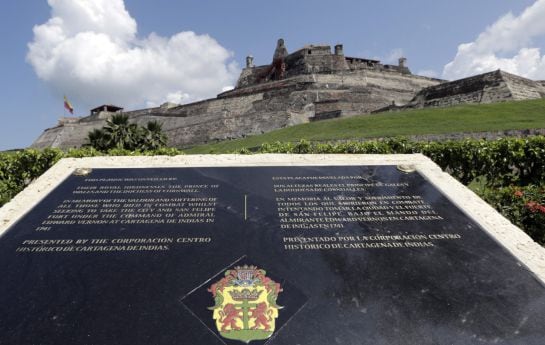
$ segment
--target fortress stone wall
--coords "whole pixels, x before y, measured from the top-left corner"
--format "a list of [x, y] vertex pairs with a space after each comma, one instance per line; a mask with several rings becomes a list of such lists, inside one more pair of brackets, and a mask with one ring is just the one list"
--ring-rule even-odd
[[445, 107], [469, 103], [491, 103], [512, 100], [518, 100], [537, 99], [545, 97], [545, 87], [541, 83], [517, 76], [503, 71], [495, 71], [433, 86], [425, 88], [418, 92], [410, 102], [401, 108]]
[[[124, 112], [134, 122], [144, 125], [151, 120], [160, 121], [168, 137], [170, 146], [183, 147], [210, 142], [259, 134], [297, 124], [337, 117], [353, 116], [391, 109], [439, 106], [449, 106], [462, 103], [492, 102], [513, 99], [525, 99], [545, 97], [545, 87], [543, 82], [536, 82], [499, 71], [451, 82], [412, 74], [406, 64], [406, 60], [401, 58], [398, 65], [383, 64], [376, 60], [348, 57], [344, 56], [342, 44], [335, 46], [332, 53], [330, 45], [306, 46], [289, 55], [280, 40], [270, 65], [253, 66], [253, 58], [249, 57], [234, 89], [220, 94], [216, 98], [188, 104], [173, 106], [169, 104], [160, 107]], [[62, 119], [57, 126], [46, 130], [31, 146], [36, 148], [53, 147], [66, 148], [79, 147], [85, 144], [87, 135], [92, 129], [104, 126], [111, 113], [98, 111], [87, 117]]]

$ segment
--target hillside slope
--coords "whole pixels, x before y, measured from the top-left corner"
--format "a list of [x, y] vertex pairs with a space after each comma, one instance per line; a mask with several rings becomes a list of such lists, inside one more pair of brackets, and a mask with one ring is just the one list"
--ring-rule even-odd
[[312, 141], [359, 140], [374, 138], [435, 134], [443, 134], [465, 132], [480, 132], [545, 128], [545, 99], [520, 101], [489, 104], [464, 105], [448, 108], [432, 108], [356, 116], [348, 118], [341, 118], [304, 124], [273, 131], [265, 134], [239, 139], [198, 146], [186, 150], [187, 153], [226, 153], [243, 148], [255, 147], [267, 142], [294, 142], [304, 139]]

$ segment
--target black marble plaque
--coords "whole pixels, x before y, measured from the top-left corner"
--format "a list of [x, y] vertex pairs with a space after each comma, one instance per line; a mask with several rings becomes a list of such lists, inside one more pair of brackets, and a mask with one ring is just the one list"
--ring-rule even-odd
[[271, 167], [96, 169], [86, 176], [71, 175], [0, 237], [0, 345], [153, 345], [290, 344], [313, 345], [332, 344], [407, 345], [499, 344], [510, 345], [545, 344], [545, 287], [529, 270], [418, 173], [404, 173], [391, 166]]

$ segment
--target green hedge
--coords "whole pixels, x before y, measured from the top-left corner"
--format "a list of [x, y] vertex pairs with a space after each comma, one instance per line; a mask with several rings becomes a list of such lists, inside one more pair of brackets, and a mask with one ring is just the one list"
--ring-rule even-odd
[[259, 153], [356, 153], [361, 154], [422, 153], [430, 158], [443, 169], [462, 182], [467, 185], [477, 177], [484, 176], [491, 185], [496, 186], [539, 184], [545, 177], [545, 136], [535, 136], [523, 139], [505, 138], [493, 141], [481, 140], [448, 141], [440, 142], [414, 142], [403, 139], [390, 139], [382, 141], [331, 143], [312, 143], [305, 141], [297, 143], [282, 143], [266, 144], [252, 150], [244, 149], [240, 153], [254, 152]]
[[531, 185], [522, 187], [514, 186], [505, 187], [497, 189], [484, 189], [481, 196], [507, 218], [522, 229], [536, 241], [545, 245], [545, 183], [539, 186]]
[[69, 157], [76, 158], [98, 156], [127, 156], [150, 155], [179, 155], [184, 153], [180, 150], [172, 148], [163, 148], [156, 150], [142, 152], [138, 151], [131, 151], [119, 149], [113, 149], [105, 153], [98, 151], [94, 148], [71, 149], [65, 152], [59, 149], [46, 149], [42, 150], [28, 149], [13, 153], [9, 152], [5, 153], [0, 153], [0, 205], [4, 204], [28, 185], [32, 181], [41, 175], [60, 159]]
[[[521, 227], [537, 241], [545, 245], [545, 212], [543, 191], [545, 183], [545, 136], [535, 136], [523, 139], [507, 138], [492, 141], [482, 140], [473, 140], [434, 142], [413, 142], [402, 138], [379, 141], [328, 143], [312, 143], [304, 140], [298, 143], [277, 143], [265, 144], [257, 148], [243, 149], [237, 153], [355, 153], [362, 154], [421, 153], [429, 157], [443, 169], [466, 185], [476, 180], [484, 181], [484, 185], [477, 192], [513, 222]], [[178, 155], [184, 153], [178, 149], [168, 148], [145, 152], [121, 150], [112, 150], [107, 153], [102, 153], [91, 148], [64, 151], [56, 149], [34, 150], [30, 149], [17, 152], [0, 154], [0, 204], [4, 204], [62, 157], [81, 157], [111, 155]], [[519, 194], [519, 190], [524, 197], [514, 197]]]

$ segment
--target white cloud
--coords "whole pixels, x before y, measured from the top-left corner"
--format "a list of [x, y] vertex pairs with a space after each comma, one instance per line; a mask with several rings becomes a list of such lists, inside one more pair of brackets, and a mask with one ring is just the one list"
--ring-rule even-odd
[[436, 71], [429, 69], [425, 69], [427, 70], [419, 70], [416, 74], [416, 75], [429, 77], [432, 78], [436, 78], [438, 77], [438, 73]]
[[545, 79], [545, 56], [542, 55], [539, 47], [532, 46], [534, 38], [545, 36], [545, 0], [538, 0], [528, 7], [518, 16], [509, 13], [499, 19], [478, 36], [474, 42], [461, 44], [454, 59], [444, 66], [443, 77], [449, 79], [455, 79], [499, 69], [533, 79]]
[[190, 31], [181, 32], [169, 37], [162, 37], [152, 33], [146, 38], [137, 37], [137, 23], [126, 10], [123, 0], [47, 0], [51, 8], [51, 17], [45, 24], [34, 26], [34, 39], [29, 45], [27, 60], [33, 67], [37, 75], [55, 90], [58, 95], [66, 94], [72, 102], [88, 107], [108, 103], [129, 107], [158, 105], [166, 101], [178, 103], [185, 103], [214, 96], [235, 83], [239, 69], [231, 53], [210, 36], [196, 34]]

